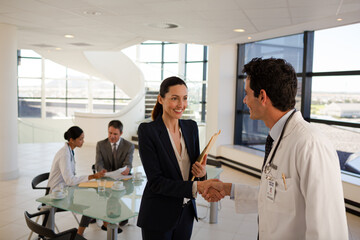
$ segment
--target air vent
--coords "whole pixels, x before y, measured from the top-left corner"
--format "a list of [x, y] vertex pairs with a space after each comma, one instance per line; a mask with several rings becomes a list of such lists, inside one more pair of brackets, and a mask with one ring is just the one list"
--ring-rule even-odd
[[32, 45], [38, 47], [43, 48], [55, 48], [55, 46], [47, 44], [34, 44]]
[[149, 24], [150, 27], [162, 29], [171, 29], [178, 28], [179, 26], [179, 25], [171, 23], [152, 23], [154, 24]]
[[91, 44], [79, 42], [80, 43], [69, 43], [72, 45], [81, 47], [88, 46], [93, 46]]

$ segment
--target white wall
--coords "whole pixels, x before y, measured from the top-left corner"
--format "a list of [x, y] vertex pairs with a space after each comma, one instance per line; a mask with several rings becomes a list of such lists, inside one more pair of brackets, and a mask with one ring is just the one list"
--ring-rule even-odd
[[1, 122], [0, 135], [0, 180], [8, 180], [17, 178], [19, 174], [17, 163], [17, 134], [18, 130], [16, 121], [17, 117], [17, 61], [16, 57], [17, 49], [17, 29], [13, 26], [5, 24], [0, 24], [0, 79], [1, 83], [0, 94], [0, 107], [1, 117], [0, 124]]
[[233, 144], [234, 122], [236, 80], [237, 46], [235, 45], [209, 45], [208, 86], [207, 98], [206, 135], [206, 139], [209, 140], [213, 134], [221, 130], [221, 133], [212, 149], [211, 149], [210, 154], [215, 156], [219, 155], [217, 148], [221, 145]]

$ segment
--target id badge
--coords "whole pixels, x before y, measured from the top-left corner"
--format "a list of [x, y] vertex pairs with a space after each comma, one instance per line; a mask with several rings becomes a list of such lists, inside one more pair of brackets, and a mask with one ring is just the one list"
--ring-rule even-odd
[[267, 192], [266, 196], [270, 201], [274, 202], [275, 192], [275, 190], [276, 184], [274, 180], [269, 179], [268, 181], [267, 179]]

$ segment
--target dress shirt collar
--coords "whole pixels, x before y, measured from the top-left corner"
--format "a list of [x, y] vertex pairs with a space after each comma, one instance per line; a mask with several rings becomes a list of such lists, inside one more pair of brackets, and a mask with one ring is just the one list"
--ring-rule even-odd
[[275, 141], [278, 139], [284, 126], [286, 121], [291, 114], [294, 110], [295, 109], [293, 109], [289, 111], [275, 123], [275, 125], [271, 128], [269, 133], [272, 139]]
[[[116, 149], [118, 147], [122, 138], [120, 137], [118, 141], [116, 143]], [[111, 146], [112, 148], [113, 146], [113, 142], [112, 144], [109, 140], [109, 142]]]

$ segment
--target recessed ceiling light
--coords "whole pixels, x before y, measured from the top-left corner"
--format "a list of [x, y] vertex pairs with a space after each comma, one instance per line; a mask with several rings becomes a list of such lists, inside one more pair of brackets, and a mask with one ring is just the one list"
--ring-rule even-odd
[[62, 50], [62, 49], [58, 47], [54, 49], [57, 50], [59, 50], [57, 51]]
[[338, 18], [337, 21], [342, 21], [343, 19], [342, 18]]
[[253, 38], [249, 36], [248, 38], [249, 40]]
[[65, 38], [74, 38], [74, 35], [68, 34], [64, 35]]
[[179, 25], [172, 23], [152, 23], [154, 24], [149, 24], [150, 27], [164, 29], [171, 29], [178, 28], [179, 26]]
[[232, 31], [237, 32], [245, 32], [245, 30], [243, 29], [235, 29]]
[[98, 16], [102, 14], [101, 12], [95, 11], [84, 11], [83, 14], [88, 15]]

